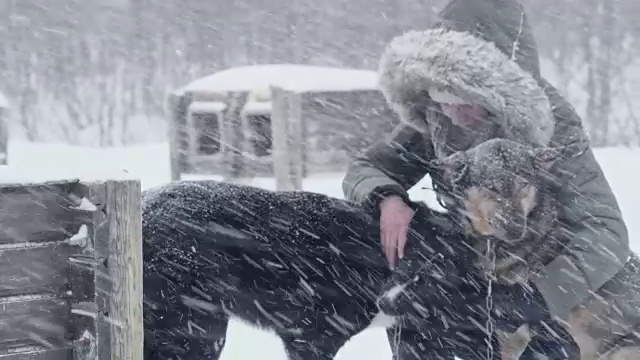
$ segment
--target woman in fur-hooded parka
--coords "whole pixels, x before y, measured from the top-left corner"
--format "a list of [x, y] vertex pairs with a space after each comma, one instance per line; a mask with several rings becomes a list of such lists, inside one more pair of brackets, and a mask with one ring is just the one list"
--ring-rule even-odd
[[[407, 190], [428, 174], [437, 182], [439, 174], [429, 167], [429, 162], [495, 137], [507, 138], [536, 146], [560, 146], [587, 140], [579, 117], [571, 106], [550, 83], [541, 77], [536, 43], [522, 6], [514, 0], [453, 0], [441, 11], [439, 23], [428, 30], [408, 32], [393, 39], [383, 53], [380, 64], [380, 84], [383, 94], [402, 120], [390, 138], [371, 147], [351, 163], [343, 182], [344, 196], [353, 201], [377, 207], [379, 200], [390, 193], [408, 199]], [[628, 234], [616, 199], [591, 149], [581, 155], [559, 164], [560, 172], [570, 175], [566, 189], [557, 195], [563, 206], [560, 219], [573, 235], [567, 252], [558, 256], [533, 281], [545, 299], [551, 315], [565, 320], [571, 310], [621, 269], [629, 255]], [[427, 93], [434, 88], [484, 107], [493, 115], [493, 126], [481, 131], [468, 132], [452, 124]]]

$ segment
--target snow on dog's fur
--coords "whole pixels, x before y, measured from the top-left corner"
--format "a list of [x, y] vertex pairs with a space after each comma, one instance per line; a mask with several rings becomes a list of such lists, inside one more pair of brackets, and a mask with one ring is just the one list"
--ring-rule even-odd
[[[384, 283], [391, 275], [380, 247], [379, 222], [361, 208], [346, 201], [310, 192], [275, 192], [247, 186], [210, 181], [175, 182], [146, 193], [143, 199], [144, 283], [145, 347], [148, 359], [197, 359], [205, 356], [215, 359], [221, 350], [228, 317], [237, 317], [251, 324], [273, 331], [283, 339], [289, 355], [295, 359], [332, 359], [345, 341], [368, 326], [391, 327], [393, 319], [379, 312], [376, 302]], [[428, 258], [431, 252], [442, 252], [443, 242], [433, 242], [437, 234], [445, 233], [446, 219], [428, 214], [428, 208], [422, 207], [412, 225], [409, 254], [418, 261]]]
[[[565, 186], [560, 179], [551, 175], [554, 166], [565, 159], [582, 153], [584, 145], [579, 143], [563, 148], [534, 148], [503, 139], [494, 139], [465, 152], [457, 153], [439, 162], [460, 204], [460, 214], [474, 243], [478, 256], [475, 264], [481, 272], [490, 267], [483, 255], [487, 239], [491, 239], [497, 247], [494, 271], [498, 282], [506, 283], [524, 283], [544, 265], [552, 260], [562, 251], [570, 236], [558, 221], [554, 187]], [[581, 359], [590, 360], [600, 359], [619, 360], [635, 359], [640, 349], [640, 320], [625, 310], [640, 306], [640, 260], [634, 255], [618, 275], [608, 282], [594, 295], [572, 311], [568, 319], [567, 330], [580, 347]], [[513, 353], [509, 354], [506, 349], [519, 355], [531, 334], [528, 326], [513, 334], [500, 333], [503, 351], [503, 359], [517, 359]]]
[[573, 151], [579, 154], [580, 144], [561, 149], [541, 147], [535, 148], [505, 139], [491, 139], [466, 151], [458, 152], [435, 163], [443, 172], [445, 186], [457, 205], [453, 210], [458, 213], [459, 220], [473, 240], [473, 246], [478, 255], [475, 265], [480, 269], [487, 269], [487, 260], [483, 255], [487, 248], [487, 240], [493, 239], [496, 249], [495, 274], [500, 282], [509, 283], [524, 282], [534, 272], [556, 257], [570, 238], [558, 222], [558, 205], [554, 193], [558, 186], [562, 186], [561, 179], [553, 175], [552, 167]]

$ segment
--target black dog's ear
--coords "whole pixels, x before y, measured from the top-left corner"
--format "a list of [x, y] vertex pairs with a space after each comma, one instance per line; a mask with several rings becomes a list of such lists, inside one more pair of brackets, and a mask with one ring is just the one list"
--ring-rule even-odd
[[429, 206], [423, 201], [411, 201], [411, 206], [413, 210], [414, 210], [416, 214], [421, 213], [428, 213], [430, 210]]

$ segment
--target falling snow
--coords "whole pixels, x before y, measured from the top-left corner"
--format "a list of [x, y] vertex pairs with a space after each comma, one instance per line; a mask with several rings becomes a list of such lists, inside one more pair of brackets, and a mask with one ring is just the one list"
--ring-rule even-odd
[[[640, 221], [640, 198], [634, 165], [640, 162], [639, 78], [640, 8], [634, 0], [589, 1], [513, 0], [446, 0], [407, 2], [330, 0], [328, 4], [242, 0], [212, 4], [202, 0], [168, 0], [152, 4], [136, 0], [100, 2], [64, 0], [44, 6], [33, 0], [0, 2], [0, 45], [0, 89], [0, 161], [0, 216], [0, 356], [48, 357], [55, 350], [90, 359], [100, 355], [100, 329], [79, 330], [95, 320], [117, 332], [128, 327], [131, 319], [117, 317], [103, 300], [114, 291], [109, 265], [116, 259], [93, 256], [97, 227], [106, 224], [106, 206], [81, 186], [108, 180], [139, 180], [142, 185], [143, 276], [144, 306], [145, 346], [153, 359], [389, 360], [394, 351], [402, 351], [406, 360], [428, 358], [490, 359], [499, 344], [487, 341], [496, 334], [535, 334], [531, 343], [551, 358], [575, 349], [553, 339], [574, 340], [585, 360], [626, 342], [627, 359], [635, 359], [640, 348]], [[369, 208], [373, 188], [397, 191], [404, 186], [412, 203], [387, 201], [377, 209]], [[575, 309], [581, 297], [595, 294], [567, 329], [546, 317]], [[387, 260], [395, 227], [408, 238], [404, 256], [391, 266]], [[487, 32], [478, 37], [464, 31], [432, 29], [437, 16]], [[95, 299], [77, 285], [90, 278]], [[291, 92], [280, 99], [271, 93], [272, 86]], [[380, 125], [403, 124], [389, 135]], [[517, 332], [514, 323], [523, 316], [529, 319]], [[239, 172], [237, 153], [250, 170]], [[175, 181], [175, 165], [187, 163]], [[57, 191], [24, 190], [27, 185]]]

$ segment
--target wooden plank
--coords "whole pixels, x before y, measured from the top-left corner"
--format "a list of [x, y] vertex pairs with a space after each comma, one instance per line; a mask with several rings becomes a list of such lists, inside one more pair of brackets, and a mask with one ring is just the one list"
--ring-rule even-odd
[[30, 350], [12, 353], [0, 354], [0, 360], [67, 360], [71, 359], [72, 353], [72, 348], [68, 347], [67, 348], [55, 349], [42, 349]]
[[8, 115], [6, 109], [0, 108], [0, 165], [8, 165], [8, 134], [9, 130], [8, 121]]
[[[100, 332], [98, 324], [104, 317], [108, 303], [109, 294], [98, 295], [96, 280], [106, 277], [108, 258], [99, 258], [96, 254], [97, 252], [104, 253], [102, 241], [96, 242], [97, 237], [105, 236], [100, 233], [107, 222], [105, 209], [107, 200], [106, 186], [103, 182], [98, 184], [87, 184], [85, 190], [88, 195], [89, 201], [97, 205], [98, 209], [93, 214], [91, 238], [92, 238], [93, 253], [72, 256], [69, 260], [70, 293], [69, 298], [72, 309], [71, 319], [72, 323], [72, 333], [74, 352], [74, 359], [85, 360], [110, 359], [110, 332]], [[98, 353], [98, 349], [102, 349], [103, 354]], [[98, 340], [105, 343], [98, 345]]]
[[[96, 335], [98, 332], [98, 324], [101, 320], [100, 314], [95, 303], [89, 302], [74, 304], [72, 310], [73, 314], [72, 317], [74, 332], [74, 339], [73, 343], [74, 353], [74, 359], [83, 360], [109, 359], [110, 352], [106, 352], [106, 356], [101, 356], [98, 352], [99, 345]], [[107, 348], [110, 346], [110, 340], [108, 336], [103, 337], [105, 345], [100, 347]], [[78, 330], [78, 335], [75, 334]]]
[[10, 343], [26, 340], [31, 340], [45, 348], [55, 348], [70, 335], [70, 308], [67, 299], [44, 295], [33, 295], [2, 298], [0, 300], [0, 349]]
[[0, 297], [25, 294], [45, 293], [54, 294], [63, 294], [68, 288], [68, 259], [71, 254], [79, 251], [78, 247], [63, 243], [45, 243], [44, 246], [26, 246], [4, 249], [0, 245]]
[[[71, 317], [73, 332], [74, 359], [92, 360], [99, 359], [97, 351], [98, 349], [97, 338], [98, 330], [98, 323], [104, 315], [104, 311], [98, 309], [105, 309], [107, 305], [98, 306], [96, 296], [96, 274], [98, 271], [107, 272], [103, 262], [96, 260], [94, 255], [88, 256], [71, 256], [70, 261], [69, 275], [71, 291], [69, 295], [69, 300], [72, 307], [72, 313]], [[108, 345], [110, 335], [108, 331], [103, 336]], [[104, 360], [109, 357], [103, 356]]]
[[301, 142], [302, 152], [301, 157], [302, 175], [302, 179], [306, 178], [309, 174], [309, 158], [310, 160], [309, 151], [313, 149], [310, 145], [309, 140], [312, 140], [309, 136], [309, 120], [304, 114], [303, 109], [303, 105], [306, 103], [303, 96], [305, 95], [301, 94], [297, 106], [299, 106], [299, 114], [301, 121]]
[[274, 174], [276, 182], [276, 190], [281, 191], [288, 191], [295, 190], [296, 185], [290, 175], [291, 153], [289, 138], [289, 132], [288, 121], [290, 109], [289, 104], [289, 99], [290, 93], [283, 89], [275, 86], [271, 86], [272, 99], [272, 111], [271, 115], [272, 133], [272, 154]]
[[92, 184], [88, 186], [89, 198], [93, 203], [101, 204], [99, 211], [94, 212], [92, 239], [94, 253], [82, 257], [74, 256], [70, 270], [71, 284], [72, 291], [70, 297], [73, 309], [74, 359], [120, 359], [143, 360], [142, 287], [142, 250], [141, 187], [139, 181], [107, 181], [100, 184]]
[[79, 181], [41, 184], [17, 185], [0, 185], [0, 244], [34, 242], [45, 242], [62, 241], [72, 236], [78, 232], [82, 223], [91, 221], [91, 212], [77, 209], [82, 203], [82, 195], [75, 192], [78, 188]]
[[222, 146], [225, 162], [224, 177], [225, 181], [234, 182], [243, 175], [246, 165], [241, 151], [244, 138], [242, 126], [242, 112], [248, 100], [248, 92], [244, 91], [234, 91], [228, 93], [227, 100], [228, 107], [224, 110], [223, 117], [224, 125], [221, 132], [223, 147]]
[[0, 348], [0, 359], [12, 358], [16, 358], [20, 359], [23, 358], [30, 359], [32, 355], [36, 358], [40, 358], [45, 354], [52, 355], [55, 359], [56, 354], [62, 354], [66, 355], [65, 359], [69, 359], [72, 351], [71, 342], [65, 339], [61, 341], [51, 341], [51, 345], [43, 346], [37, 341], [33, 340], [25, 340], [9, 342], [3, 342]]
[[180, 180], [182, 172], [187, 171], [188, 163], [188, 151], [189, 143], [187, 131], [188, 131], [186, 121], [188, 109], [193, 97], [191, 93], [186, 93], [182, 95], [170, 94], [167, 100], [167, 106], [170, 114], [169, 129], [170, 152], [171, 178], [172, 181]]
[[118, 182], [110, 181], [106, 183], [107, 195], [106, 213], [108, 217], [108, 238], [96, 238], [96, 242], [108, 242], [108, 254], [97, 253], [97, 257], [102, 255], [109, 259], [107, 267], [112, 284], [108, 320], [111, 330], [111, 343], [112, 359], [143, 359], [142, 280], [142, 229], [141, 206], [141, 186], [139, 181]]
[[301, 94], [291, 92], [288, 97], [289, 99], [289, 115], [287, 118], [288, 136], [287, 140], [289, 143], [289, 149], [291, 153], [289, 160], [290, 162], [290, 168], [289, 175], [294, 188], [294, 190], [302, 190], [302, 186], [304, 174], [304, 164], [305, 140], [303, 134], [303, 118], [301, 106], [302, 106]]

